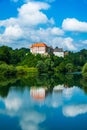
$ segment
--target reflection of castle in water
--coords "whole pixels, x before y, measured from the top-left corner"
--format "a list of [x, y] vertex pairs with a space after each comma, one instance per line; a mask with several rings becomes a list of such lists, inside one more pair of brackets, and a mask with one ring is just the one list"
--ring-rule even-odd
[[52, 105], [53, 107], [57, 107], [62, 105], [62, 94], [64, 87], [64, 85], [58, 85], [53, 88], [52, 97]]
[[55, 92], [59, 91], [58, 92], [63, 90], [64, 89], [64, 85], [58, 85], [54, 87], [53, 90], [53, 91], [57, 91]]
[[[45, 100], [46, 95], [47, 91], [46, 93], [46, 88], [42, 87], [38, 88], [32, 87], [30, 90], [30, 96], [35, 100], [41, 101]], [[52, 95], [54, 96], [57, 95], [58, 97], [59, 100], [59, 96], [60, 94], [58, 93], [62, 93], [63, 89], [64, 89], [64, 85], [57, 85], [59, 86], [55, 86], [53, 89]]]
[[[32, 87], [30, 90], [30, 95], [34, 100], [38, 100], [43, 101], [45, 99], [47, 91], [46, 92], [46, 88], [42, 87], [38, 88]], [[59, 97], [60, 92], [62, 95], [63, 88], [64, 90], [64, 85], [59, 85], [57, 86], [56, 86], [53, 88], [52, 95], [57, 95]]]
[[30, 90], [30, 94], [33, 99], [36, 100], [44, 100], [45, 98], [45, 91], [46, 93], [45, 88], [31, 88]]

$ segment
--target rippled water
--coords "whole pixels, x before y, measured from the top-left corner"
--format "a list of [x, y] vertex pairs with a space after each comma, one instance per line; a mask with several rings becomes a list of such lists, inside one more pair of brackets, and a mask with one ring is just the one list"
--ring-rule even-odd
[[[51, 91], [45, 86], [41, 86], [37, 87], [33, 86], [31, 87], [27, 86], [23, 88], [20, 87], [22, 86], [18, 86], [16, 87], [15, 85], [10, 87], [8, 92], [7, 95], [8, 96], [0, 96], [0, 130], [75, 130], [87, 130], [87, 96], [81, 88], [77, 86], [70, 87], [70, 88], [67, 86], [62, 84], [61, 86], [60, 84], [55, 86], [54, 86]], [[2, 89], [2, 93], [4, 93], [5, 90]]]

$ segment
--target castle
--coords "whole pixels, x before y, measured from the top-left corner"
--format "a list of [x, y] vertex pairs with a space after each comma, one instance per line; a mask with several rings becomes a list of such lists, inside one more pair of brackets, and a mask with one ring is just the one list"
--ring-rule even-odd
[[35, 43], [31, 45], [30, 48], [30, 52], [33, 54], [38, 54], [49, 55], [47, 54], [52, 53], [56, 56], [60, 57], [64, 57], [64, 52], [62, 48], [58, 48], [57, 46], [54, 50], [53, 48], [48, 46], [44, 43]]

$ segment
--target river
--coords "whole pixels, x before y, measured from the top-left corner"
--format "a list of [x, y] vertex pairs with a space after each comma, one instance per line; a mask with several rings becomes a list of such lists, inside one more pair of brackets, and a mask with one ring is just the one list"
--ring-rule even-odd
[[[0, 130], [75, 130], [87, 130], [87, 99], [86, 88], [84, 89], [83, 90], [84, 86], [81, 77], [79, 80], [78, 75], [74, 78], [72, 77], [68, 76], [68, 81], [64, 80], [65, 78], [60, 81], [56, 79], [56, 81], [52, 78], [51, 77], [50, 81], [46, 78], [40, 77], [40, 79], [33, 78], [17, 80], [16, 82], [12, 82], [4, 85], [4, 87], [0, 86]], [[77, 76], [78, 81], [74, 82]]]

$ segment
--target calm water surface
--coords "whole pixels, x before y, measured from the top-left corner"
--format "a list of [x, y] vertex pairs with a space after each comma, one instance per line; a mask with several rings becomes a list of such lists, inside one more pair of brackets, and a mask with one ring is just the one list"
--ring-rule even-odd
[[44, 86], [38, 86], [40, 87], [32, 86], [31, 87], [27, 86], [23, 87], [21, 83], [21, 85], [14, 84], [16, 85], [10, 85], [10, 87], [7, 93], [4, 91], [7, 91], [7, 88], [6, 90], [2, 88], [0, 94], [0, 130], [87, 130], [87, 96], [85, 92], [78, 86], [74, 86], [70, 87], [66, 85], [62, 84], [59, 84], [55, 86], [54, 85], [51, 91], [50, 91], [48, 87]]

